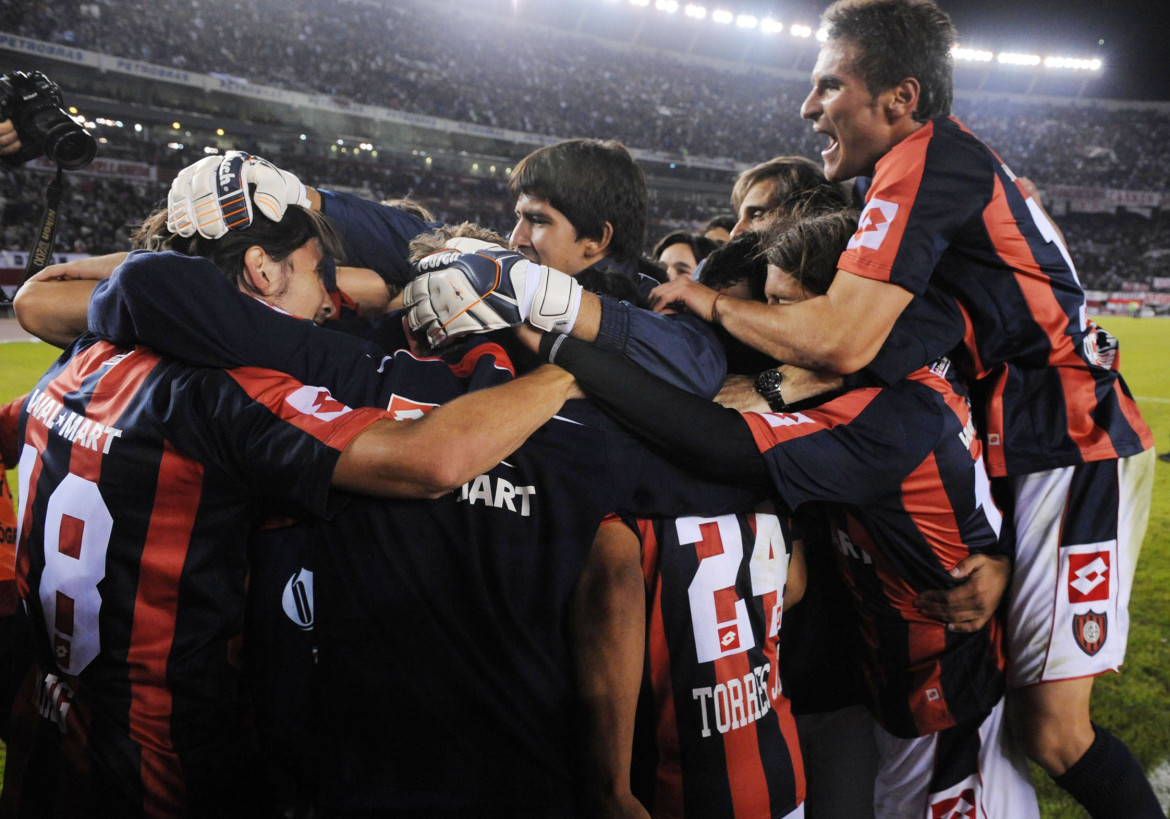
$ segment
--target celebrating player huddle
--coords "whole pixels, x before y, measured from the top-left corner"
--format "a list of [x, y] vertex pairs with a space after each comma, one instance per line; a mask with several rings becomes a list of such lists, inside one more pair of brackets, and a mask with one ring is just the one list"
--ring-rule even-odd
[[[646, 182], [618, 143], [571, 139], [533, 151], [511, 175], [518, 224], [509, 240], [470, 225], [440, 227], [398, 208], [312, 187], [264, 160], [236, 151], [202, 160], [177, 175], [165, 208], [145, 221], [134, 252], [48, 268], [21, 288], [16, 309], [23, 325], [66, 350], [28, 396], [1, 416], [5, 461], [20, 464], [15, 576], [34, 660], [12, 705], [1, 815], [256, 815], [788, 817], [1038, 817], [1026, 760], [1032, 758], [1094, 816], [1161, 816], [1150, 785], [1125, 745], [1089, 719], [1092, 679], [1124, 660], [1129, 592], [1149, 510], [1153, 440], [1117, 368], [1116, 340], [1093, 322], [1061, 236], [1028, 187], [950, 113], [952, 25], [931, 0], [837, 0], [825, 14], [826, 38], [800, 114], [829, 139], [822, 170], [799, 157], [778, 157], [741, 175], [732, 242], [664, 285], [642, 273]], [[403, 309], [366, 308], [355, 298], [369, 286], [402, 289]], [[854, 211], [846, 183], [866, 192]]]

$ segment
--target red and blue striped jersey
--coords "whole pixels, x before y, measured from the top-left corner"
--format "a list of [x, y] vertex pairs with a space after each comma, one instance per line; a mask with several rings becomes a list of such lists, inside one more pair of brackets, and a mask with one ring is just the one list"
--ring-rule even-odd
[[17, 600], [15, 572], [16, 516], [14, 501], [5, 474], [6, 468], [16, 468], [18, 460], [18, 425], [20, 408], [27, 396], [23, 396], [0, 407], [0, 618], [10, 617], [16, 613]]
[[781, 687], [777, 651], [789, 554], [787, 534], [775, 514], [739, 513], [713, 517], [692, 517], [638, 521], [647, 591], [647, 656], [634, 753], [633, 791], [655, 817], [734, 817], [738, 819], [769, 819], [786, 816], [804, 801], [804, 777], [795, 724]]
[[237, 814], [247, 809], [252, 763], [240, 696], [238, 664], [248, 569], [245, 544], [266, 499], [290, 499], [322, 515], [328, 510], [330, 480], [341, 451], [353, 437], [386, 414], [376, 410], [347, 408], [324, 391], [267, 370], [201, 370], [158, 356], [144, 348], [123, 350], [85, 335], [40, 380], [22, 410], [17, 581], [33, 624], [44, 682], [39, 693], [41, 718], [11, 747], [3, 799], [23, 812], [120, 815]]
[[921, 591], [954, 587], [948, 571], [973, 552], [997, 552], [1001, 515], [993, 504], [967, 402], [941, 375], [923, 368], [892, 387], [854, 390], [813, 408], [791, 413], [744, 414], [759, 449], [763, 454], [779, 496], [793, 510], [804, 504], [821, 504], [829, 516], [839, 564], [858, 610], [863, 639], [863, 669], [872, 695], [875, 717], [890, 733], [905, 737], [921, 736], [987, 714], [1004, 689], [1001, 629], [996, 619], [974, 634], [949, 633], [944, 624], [920, 614], [912, 602]]
[[879, 160], [857, 231], [840, 259], [839, 268], [862, 277], [892, 282], [915, 294], [916, 300], [895, 326], [875, 367], [886, 384], [948, 352], [961, 336], [991, 475], [1022, 474], [1071, 464], [1129, 456], [1152, 446], [1151, 434], [1119, 373], [1116, 347], [1086, 317], [1084, 294], [1065, 246], [1038, 204], [1030, 198], [998, 156], [953, 117], [930, 121]]

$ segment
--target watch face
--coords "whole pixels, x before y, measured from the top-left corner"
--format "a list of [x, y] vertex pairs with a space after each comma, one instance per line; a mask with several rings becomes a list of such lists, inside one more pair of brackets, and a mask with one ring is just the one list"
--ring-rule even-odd
[[766, 396], [779, 390], [782, 383], [782, 376], [777, 370], [764, 370], [757, 378], [755, 384], [757, 391]]

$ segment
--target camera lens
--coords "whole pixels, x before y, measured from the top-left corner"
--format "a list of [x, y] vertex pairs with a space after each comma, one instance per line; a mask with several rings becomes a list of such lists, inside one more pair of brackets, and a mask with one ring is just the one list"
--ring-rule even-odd
[[96, 143], [92, 136], [86, 131], [82, 130], [61, 128], [56, 132], [50, 134], [46, 140], [46, 155], [67, 170], [76, 170], [89, 164], [96, 155]]
[[44, 107], [28, 116], [28, 133], [39, 135], [46, 156], [66, 170], [76, 170], [89, 164], [96, 155], [96, 143], [91, 134], [79, 125], [58, 108], [52, 107]]

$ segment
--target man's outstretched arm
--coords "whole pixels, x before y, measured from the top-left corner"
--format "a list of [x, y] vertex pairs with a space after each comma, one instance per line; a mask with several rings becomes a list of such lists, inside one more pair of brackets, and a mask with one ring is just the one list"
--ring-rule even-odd
[[342, 453], [333, 474], [334, 487], [389, 497], [437, 498], [490, 469], [522, 445], [529, 436], [550, 419], [574, 393], [574, 378], [558, 366], [545, 365], [513, 382], [463, 395], [413, 421], [379, 421], [355, 437]]
[[684, 302], [690, 312], [709, 322], [719, 324], [739, 340], [779, 361], [814, 370], [825, 370], [843, 375], [858, 371], [870, 363], [877, 354], [897, 319], [913, 299], [913, 294], [897, 285], [862, 277], [839, 269], [827, 293], [798, 303], [773, 305], [723, 296], [716, 303], [717, 292], [689, 279], [679, 278], [658, 287], [652, 293], [658, 309], [679, 301]]

